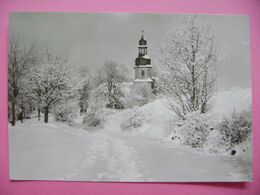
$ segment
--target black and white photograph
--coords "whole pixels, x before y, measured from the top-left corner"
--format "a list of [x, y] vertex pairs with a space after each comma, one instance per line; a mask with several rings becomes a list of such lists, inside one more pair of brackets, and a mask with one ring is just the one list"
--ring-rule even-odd
[[252, 181], [252, 110], [249, 17], [240, 15], [212, 15], [133, 13], [104, 13], [14, 12], [9, 15], [8, 64], [8, 125], [9, 147], [9, 176], [11, 180], [95, 181], [118, 182], [219, 182]]

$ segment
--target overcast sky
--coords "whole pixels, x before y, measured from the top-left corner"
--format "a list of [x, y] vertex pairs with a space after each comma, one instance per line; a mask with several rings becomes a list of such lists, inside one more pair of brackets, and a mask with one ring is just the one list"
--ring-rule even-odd
[[[156, 55], [156, 50], [162, 36], [168, 31], [173, 28], [178, 28], [177, 21], [182, 15], [168, 14], [147, 14], [113, 13], [13, 13], [10, 17], [10, 33], [15, 34], [19, 34], [20, 38], [25, 43], [36, 41], [41, 44], [47, 45], [60, 53], [68, 50], [69, 62], [75, 66], [80, 66], [84, 65], [94, 70], [101, 66], [107, 60], [112, 60], [133, 68], [135, 58], [137, 57], [137, 47], [141, 34], [143, 28], [145, 37], [148, 42], [148, 54], [153, 61]], [[202, 22], [206, 22], [211, 23], [218, 42], [225, 47], [228, 54], [225, 60], [217, 65], [217, 70], [220, 76], [218, 87], [226, 89], [233, 87], [250, 87], [250, 61], [249, 38], [249, 20], [247, 16], [200, 15], [198, 18]]]

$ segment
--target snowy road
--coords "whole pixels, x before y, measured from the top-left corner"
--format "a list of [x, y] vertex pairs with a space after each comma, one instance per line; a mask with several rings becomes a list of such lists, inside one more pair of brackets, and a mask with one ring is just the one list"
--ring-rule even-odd
[[[122, 181], [162, 181], [166, 182], [175, 181], [235, 181], [248, 180], [251, 178], [250, 171], [250, 163], [232, 156], [209, 155], [202, 152], [197, 152], [185, 146], [175, 146], [163, 143], [154, 138], [145, 136], [141, 133], [131, 133], [122, 131], [119, 126], [120, 122], [128, 113], [124, 111], [108, 115], [104, 128], [98, 130], [88, 131], [84, 130], [79, 127], [72, 127], [64, 124], [52, 122], [45, 124], [36, 120], [28, 120], [23, 124], [18, 124], [17, 126], [9, 128], [10, 162], [10, 176], [12, 179], [41, 180], [53, 180]], [[151, 121], [148, 129], [155, 128], [155, 124]]]

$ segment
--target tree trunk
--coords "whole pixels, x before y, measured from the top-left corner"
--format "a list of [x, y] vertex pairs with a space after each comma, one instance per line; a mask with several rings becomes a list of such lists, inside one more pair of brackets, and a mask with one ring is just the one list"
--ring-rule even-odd
[[39, 107], [38, 109], [38, 119], [40, 122], [41, 115], [41, 111]]
[[12, 126], [16, 125], [15, 124], [16, 119], [15, 112], [15, 104], [16, 103], [12, 102]]
[[196, 110], [195, 102], [196, 100], [196, 86], [195, 79], [195, 75], [194, 66], [192, 69], [192, 97], [191, 95], [192, 106], [193, 110]]
[[85, 110], [84, 105], [85, 104], [81, 103], [80, 108], [80, 115], [83, 115], [81, 114], [86, 113], [86, 108]]
[[12, 121], [11, 120], [10, 110], [10, 106], [8, 102], [8, 122]]
[[46, 106], [44, 110], [44, 122], [47, 123], [48, 123], [48, 116], [49, 110], [49, 106]]
[[23, 109], [21, 107], [20, 116], [21, 123], [23, 123]]
[[112, 107], [112, 85], [113, 85], [111, 81], [107, 83], [109, 84], [107, 86], [108, 90], [108, 95], [109, 107], [113, 108]]
[[202, 103], [201, 109], [201, 113], [206, 113], [206, 103], [204, 103], [206, 102]]

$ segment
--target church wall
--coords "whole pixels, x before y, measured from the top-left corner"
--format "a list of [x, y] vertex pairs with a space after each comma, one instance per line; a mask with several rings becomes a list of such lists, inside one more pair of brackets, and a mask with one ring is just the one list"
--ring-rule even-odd
[[147, 70], [147, 74], [149, 78], [153, 77], [151, 75], [151, 68], [148, 68]]
[[[143, 67], [138, 67], [140, 68], [135, 68], [135, 79], [147, 79], [149, 76], [151, 79], [151, 68]], [[142, 77], [142, 71], [144, 71], [144, 77]]]

